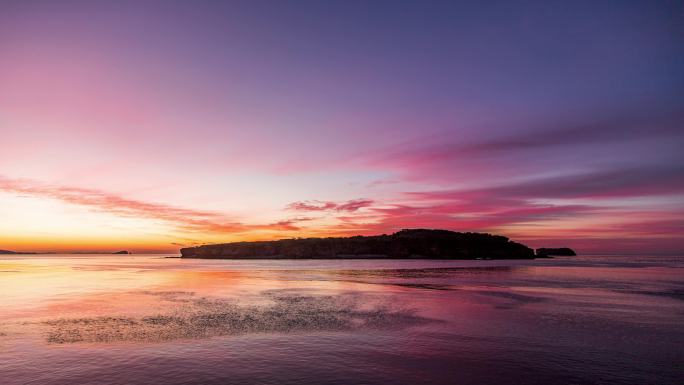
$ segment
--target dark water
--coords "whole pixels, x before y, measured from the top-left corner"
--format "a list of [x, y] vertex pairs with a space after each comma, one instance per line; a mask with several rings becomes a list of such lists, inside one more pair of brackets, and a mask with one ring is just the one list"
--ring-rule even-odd
[[531, 261], [223, 261], [167, 259], [156, 256], [54, 256], [0, 259], [0, 383], [4, 385], [24, 384], [365, 384], [683, 384], [684, 369], [684, 257], [578, 257]]

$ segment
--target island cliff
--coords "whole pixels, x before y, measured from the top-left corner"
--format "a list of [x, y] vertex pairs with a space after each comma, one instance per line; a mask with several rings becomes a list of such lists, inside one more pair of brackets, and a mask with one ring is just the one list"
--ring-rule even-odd
[[503, 236], [479, 233], [463, 233], [444, 230], [414, 229], [405, 229], [390, 235], [366, 236], [358, 236], [339, 238], [318, 238], [286, 239], [273, 241], [239, 242], [200, 246], [180, 249], [183, 258], [264, 259], [284, 258], [291, 259], [343, 259], [347, 258], [360, 259], [475, 259], [479, 258], [494, 259], [528, 259], [535, 258], [534, 250], [522, 244], [514, 242]]

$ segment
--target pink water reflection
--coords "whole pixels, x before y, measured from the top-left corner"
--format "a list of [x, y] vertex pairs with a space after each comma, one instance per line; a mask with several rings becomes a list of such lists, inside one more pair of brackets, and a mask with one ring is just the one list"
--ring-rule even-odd
[[0, 308], [0, 369], [13, 375], [10, 385], [36, 380], [35, 367], [58, 374], [40, 382], [48, 384], [87, 383], [118, 384], [125, 380], [140, 383], [162, 378], [169, 383], [224, 383], [231, 379], [316, 383], [326, 372], [334, 380], [361, 378], [370, 383], [451, 383], [457, 374], [471, 383], [488, 383], [497, 379], [557, 381], [559, 373], [591, 383], [600, 372], [614, 383], [629, 383], [634, 377], [669, 384], [678, 375], [671, 365], [684, 339], [680, 328], [684, 306], [681, 295], [684, 284], [680, 259], [653, 258], [633, 259], [601, 257], [531, 261], [226, 261], [169, 259], [156, 256], [117, 257], [99, 256], [52, 256], [36, 258], [7, 258], [0, 261]]

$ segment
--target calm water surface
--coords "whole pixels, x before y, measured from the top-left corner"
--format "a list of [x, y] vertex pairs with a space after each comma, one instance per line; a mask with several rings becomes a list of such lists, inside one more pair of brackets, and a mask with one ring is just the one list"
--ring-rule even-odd
[[186, 260], [156, 256], [96, 256], [49, 255], [0, 258], [0, 384], [30, 384], [296, 384], [681, 384], [684, 377], [684, 257], [579, 257], [529, 261], [283, 261]]

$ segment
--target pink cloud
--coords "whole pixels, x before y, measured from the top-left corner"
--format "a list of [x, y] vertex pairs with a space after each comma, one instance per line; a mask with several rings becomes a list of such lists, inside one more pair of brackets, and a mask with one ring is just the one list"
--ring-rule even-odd
[[[662, 147], [665, 143], [682, 140], [682, 125], [684, 121], [684, 114], [677, 111], [662, 112], [656, 115], [642, 113], [619, 114], [612, 116], [591, 116], [577, 121], [559, 124], [555, 121], [550, 123], [536, 122], [530, 128], [529, 123], [509, 123], [508, 132], [497, 135], [464, 137], [460, 130], [449, 130], [437, 135], [425, 135], [375, 149], [363, 154], [355, 154], [358, 163], [365, 168], [395, 172], [405, 181], [445, 181], [466, 178], [476, 182], [497, 177], [501, 179], [540, 172], [548, 172], [552, 167], [558, 171], [573, 168], [568, 166], [589, 165], [599, 159], [620, 160], [630, 159], [625, 154], [643, 149], [638, 142], [658, 140], [665, 154], [671, 150], [667, 147]], [[501, 132], [500, 127], [481, 127], [481, 132]]]

